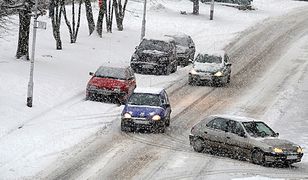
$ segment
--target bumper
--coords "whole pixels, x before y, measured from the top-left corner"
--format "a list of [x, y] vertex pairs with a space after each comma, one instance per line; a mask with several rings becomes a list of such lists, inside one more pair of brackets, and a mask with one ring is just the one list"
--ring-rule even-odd
[[135, 71], [136, 69], [139, 70], [152, 71], [150, 72], [154, 71], [154, 72], [158, 70], [167, 66], [166, 64], [153, 63], [145, 62], [140, 62], [136, 63], [131, 63], [130, 65]]
[[88, 96], [114, 96], [119, 98], [122, 97], [126, 96], [127, 93], [125, 92], [119, 91], [115, 91], [100, 89], [90, 90], [92, 89], [87, 89], [86, 94]]
[[303, 154], [301, 153], [302, 154], [296, 153], [284, 154], [268, 153], [263, 154], [265, 155], [265, 162], [268, 163], [281, 163], [286, 164], [284, 163], [290, 164], [298, 162], [300, 162], [302, 158]]
[[158, 128], [164, 125], [166, 123], [162, 120], [157, 121], [147, 120], [142, 120], [131, 118], [133, 119], [128, 119], [122, 118], [121, 121], [122, 121], [121, 125], [128, 128], [137, 129], [143, 129], [150, 130]]
[[218, 83], [225, 82], [227, 77], [223, 76], [218, 77], [213, 75], [205, 74], [207, 75], [203, 75], [195, 74], [197, 75], [189, 74], [189, 77], [192, 81], [197, 82], [205, 82]]

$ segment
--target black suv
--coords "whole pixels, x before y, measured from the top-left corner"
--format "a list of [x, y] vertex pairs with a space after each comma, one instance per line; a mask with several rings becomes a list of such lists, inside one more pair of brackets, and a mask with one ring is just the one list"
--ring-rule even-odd
[[176, 48], [175, 42], [172, 38], [168, 37], [163, 37], [159, 39], [144, 38], [136, 48], [136, 50], [132, 56], [130, 64], [133, 70], [137, 73], [145, 72], [153, 74], [160, 74], [167, 75], [176, 71], [177, 71], [177, 67]]
[[179, 34], [175, 35], [165, 35], [165, 36], [173, 38], [176, 44], [176, 48], [177, 58], [178, 65], [185, 66], [186, 66], [190, 63], [189, 62], [194, 60], [195, 50], [195, 45], [192, 39], [189, 35], [183, 34]]

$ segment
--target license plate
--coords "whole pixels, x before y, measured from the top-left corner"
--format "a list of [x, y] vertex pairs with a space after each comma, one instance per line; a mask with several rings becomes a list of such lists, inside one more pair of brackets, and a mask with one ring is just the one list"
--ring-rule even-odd
[[134, 123], [139, 124], [149, 124], [149, 122], [147, 121], [138, 120], [134, 120]]
[[144, 65], [141, 67], [148, 69], [153, 69], [153, 65]]
[[201, 74], [200, 79], [205, 80], [211, 80], [211, 76], [207, 75], [202, 75]]
[[297, 159], [297, 156], [295, 155], [290, 155], [286, 157], [288, 158], [286, 159], [290, 160]]

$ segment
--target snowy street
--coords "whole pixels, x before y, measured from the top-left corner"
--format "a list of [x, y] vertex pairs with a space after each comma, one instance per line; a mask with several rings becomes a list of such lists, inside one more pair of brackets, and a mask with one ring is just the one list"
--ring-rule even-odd
[[[54, 50], [54, 44], [46, 42], [53, 41], [50, 35], [44, 41], [43, 36], [48, 36], [46, 31], [38, 32], [42, 37], [38, 37], [40, 45], [37, 53], [34, 108], [25, 107], [26, 90], [28, 75], [28, 62], [21, 62], [13, 58], [16, 36], [12, 35], [0, 40], [0, 83], [0, 179], [243, 179], [251, 177], [261, 178], [308, 179], [308, 159], [306, 153], [308, 146], [308, 28], [308, 4], [304, 2], [284, 1], [276, 11], [270, 11], [279, 1], [271, 0], [268, 6], [261, 0], [255, 0], [257, 10], [252, 12], [242, 12], [232, 8], [217, 6], [217, 21], [212, 22], [206, 21], [208, 5], [202, 4], [200, 16], [194, 17], [190, 15], [184, 16], [177, 13], [178, 8], [189, 11], [191, 2], [173, 1], [150, 3], [148, 24], [149, 34], [157, 35], [171, 32], [176, 29], [175, 33], [183, 31], [191, 35], [195, 42], [198, 53], [210, 49], [225, 49], [230, 55], [232, 66], [231, 83], [224, 87], [194, 86], [188, 85], [187, 78], [191, 65], [185, 68], [179, 67], [177, 72], [168, 76], [141, 75], [137, 74], [137, 86], [166, 87], [172, 106], [171, 124], [164, 134], [138, 133], [124, 133], [120, 131], [120, 116], [123, 106], [99, 102], [85, 101], [85, 90], [89, 71], [94, 71], [98, 66], [111, 60], [119, 64], [128, 64], [133, 50], [139, 39], [140, 17], [128, 13], [127, 28], [122, 32], [115, 31], [111, 34], [105, 34], [97, 41], [95, 36], [87, 37], [85, 28], [81, 29], [81, 35], [77, 44], [66, 43], [62, 52]], [[188, 137], [191, 127], [206, 116], [213, 114], [227, 114], [253, 117], [264, 121], [280, 134], [280, 138], [287, 139], [304, 147], [304, 155], [302, 161], [289, 168], [281, 168], [265, 167], [227, 157], [194, 152], [190, 146]], [[131, 10], [141, 13], [141, 3], [132, 1], [130, 5]], [[157, 21], [165, 24], [159, 30], [156, 26]], [[237, 15], [227, 21], [230, 11]], [[174, 19], [169, 25], [166, 16]], [[112, 51], [124, 47], [125, 51]], [[87, 51], [97, 55], [90, 56]], [[48, 21], [48, 17], [41, 17]], [[17, 26], [12, 29], [18, 31]]]

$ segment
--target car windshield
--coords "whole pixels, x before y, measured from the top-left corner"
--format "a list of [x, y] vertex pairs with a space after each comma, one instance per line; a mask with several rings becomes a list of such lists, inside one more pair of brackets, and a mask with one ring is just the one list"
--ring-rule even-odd
[[264, 123], [262, 122], [256, 122], [252, 121], [254, 122], [243, 122], [243, 125], [246, 130], [248, 133], [250, 135], [254, 137], [260, 137], [275, 136], [275, 132]]
[[139, 93], [135, 93], [133, 94], [132, 94], [128, 101], [128, 104], [135, 105], [139, 105], [156, 106], [160, 106], [161, 104], [161, 102], [158, 94], [151, 94]]
[[198, 54], [195, 60], [196, 62], [203, 63], [214, 63], [218, 64], [222, 63], [222, 57], [218, 56], [214, 56], [206, 54]]
[[126, 79], [126, 70], [125, 68], [121, 68], [105, 67], [101, 67], [96, 71], [95, 76], [98, 77], [110, 78], [117, 79], [122, 79], [122, 80]]
[[150, 40], [144, 39], [140, 44], [138, 48], [138, 49], [143, 50], [155, 50], [162, 51], [166, 52], [170, 50], [170, 48], [171, 48], [167, 42], [156, 40]]

